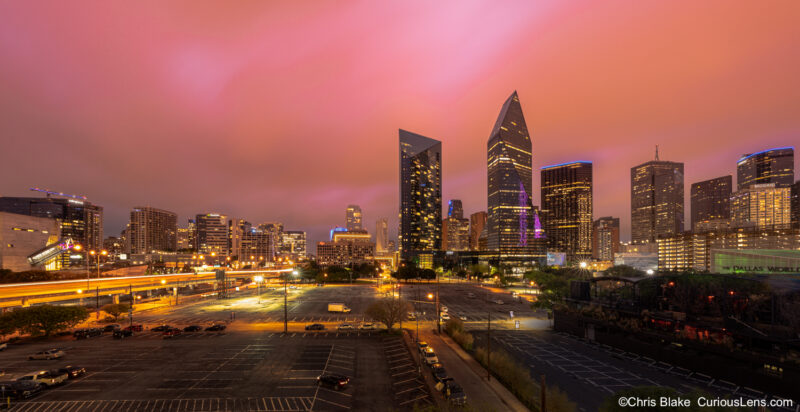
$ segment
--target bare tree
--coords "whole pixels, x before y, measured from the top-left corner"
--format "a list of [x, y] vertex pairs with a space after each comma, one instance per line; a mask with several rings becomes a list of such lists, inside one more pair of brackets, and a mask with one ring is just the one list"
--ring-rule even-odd
[[385, 298], [371, 304], [366, 310], [366, 315], [376, 321], [384, 324], [388, 330], [392, 330], [394, 325], [399, 322], [405, 316], [411, 307], [407, 301], [400, 299]]

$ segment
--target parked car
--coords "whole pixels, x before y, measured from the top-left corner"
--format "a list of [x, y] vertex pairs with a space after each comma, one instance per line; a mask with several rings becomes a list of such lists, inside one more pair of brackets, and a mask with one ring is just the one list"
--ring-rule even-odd
[[113, 332], [120, 329], [122, 327], [118, 324], [108, 324], [110, 325], [106, 325], [103, 329], [103, 332]]
[[467, 320], [467, 317], [463, 315], [460, 315], [459, 318], [460, 320], [465, 321]]
[[360, 325], [360, 329], [363, 330], [376, 330], [376, 327], [374, 323], [368, 322], [369, 323], [364, 323]]
[[321, 324], [317, 323], [313, 324], [307, 325], [305, 327], [305, 330], [324, 330], [325, 328], [325, 326]]
[[447, 380], [445, 384], [443, 391], [444, 397], [452, 404], [460, 406], [466, 404], [467, 399], [462, 387], [456, 383], [452, 380]]
[[74, 379], [83, 375], [86, 373], [86, 369], [82, 367], [74, 366], [65, 366], [67, 367], [56, 369], [61, 373], [65, 373], [68, 375], [68, 379]]
[[417, 343], [417, 347], [421, 355], [422, 354], [423, 354], [428, 347], [429, 346], [427, 342], [423, 341], [418, 341]]
[[0, 393], [3, 399], [10, 397], [16, 400], [29, 398], [36, 395], [43, 390], [43, 385], [30, 381], [4, 381], [0, 383]]
[[439, 362], [438, 358], [433, 349], [434, 348], [426, 348], [423, 354], [423, 358], [424, 362], [428, 365], [432, 365]]
[[184, 333], [185, 332], [193, 332], [202, 331], [203, 329], [201, 326], [197, 325], [193, 325], [183, 328]]
[[74, 336], [76, 340], [85, 339], [92, 337], [102, 336], [103, 330], [99, 328], [87, 328], [85, 329], [79, 329], [73, 332], [73, 336]]
[[133, 331], [129, 330], [115, 330], [112, 335], [114, 339], [122, 339], [127, 337], [131, 337], [133, 335]]
[[475, 294], [470, 292], [470, 293], [467, 294], [467, 297], [470, 298], [475, 298], [476, 296]]
[[143, 325], [139, 324], [135, 325], [130, 325], [122, 329], [125, 330], [129, 330], [133, 332], [142, 332], [143, 330]]
[[173, 327], [168, 325], [162, 325], [153, 328], [150, 330], [157, 332], [164, 332], [173, 329]]
[[443, 381], [448, 377], [445, 369], [441, 363], [436, 363], [432, 365], [431, 366], [431, 371], [434, 378], [437, 382], [441, 382]]
[[353, 330], [353, 326], [352, 325], [347, 323], [343, 323], [338, 326], [338, 330], [343, 331], [348, 331]]
[[317, 377], [318, 385], [332, 387], [336, 390], [340, 390], [344, 389], [349, 382], [350, 378], [344, 375], [336, 374], [324, 374]]
[[415, 314], [413, 313], [408, 313], [407, 318], [407, 320], [412, 321], [416, 321], [417, 318]]
[[31, 381], [45, 386], [49, 388], [66, 382], [68, 378], [68, 374], [64, 373], [60, 373], [57, 371], [37, 371], [25, 375], [17, 379], [19, 381]]
[[496, 303], [501, 305], [504, 304], [504, 301], [499, 299], [495, 300], [495, 304]]
[[444, 320], [449, 320], [451, 319], [448, 313], [441, 313], [441, 319]]
[[181, 329], [177, 328], [170, 328], [170, 329], [163, 332], [163, 336], [164, 338], [168, 338], [176, 336], [181, 334], [182, 333]]
[[61, 358], [66, 354], [62, 350], [58, 349], [49, 349], [51, 350], [41, 351], [29, 356], [29, 360], [47, 360]]
[[445, 313], [448, 312], [448, 308], [446, 306], [442, 305], [440, 307], [440, 311]]
[[222, 331], [226, 329], [226, 325], [222, 324], [215, 324], [206, 328], [205, 327], [205, 331]]
[[3, 342], [5, 343], [0, 343], [0, 351], [6, 350], [7, 348], [7, 343]]

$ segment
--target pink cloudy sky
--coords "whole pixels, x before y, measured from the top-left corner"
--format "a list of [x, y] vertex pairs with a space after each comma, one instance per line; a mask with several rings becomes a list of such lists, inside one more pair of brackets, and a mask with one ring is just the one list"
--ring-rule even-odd
[[[443, 199], [461, 198], [468, 214], [486, 208], [486, 140], [502, 103], [513, 90], [518, 90], [533, 142], [534, 168], [572, 160], [594, 160], [594, 216], [621, 216], [624, 239], [630, 236], [629, 168], [652, 158], [655, 144], [660, 144], [663, 159], [685, 162], [687, 195], [690, 183], [734, 172], [740, 154], [800, 142], [800, 1], [737, 2], [725, 1], [614, 1], [592, 2], [539, 1], [177, 2], [0, 2], [0, 195], [25, 195], [32, 185], [85, 195], [106, 209], [106, 234], [119, 234], [132, 206], [149, 205], [178, 212], [182, 223], [195, 213], [215, 211], [257, 222], [278, 220], [289, 228], [308, 231], [311, 241], [321, 240], [332, 226], [343, 223], [346, 204], [361, 204], [370, 231], [378, 217], [390, 217], [390, 228], [397, 228], [399, 127], [443, 141]], [[539, 203], [538, 174], [534, 173], [535, 203]]]

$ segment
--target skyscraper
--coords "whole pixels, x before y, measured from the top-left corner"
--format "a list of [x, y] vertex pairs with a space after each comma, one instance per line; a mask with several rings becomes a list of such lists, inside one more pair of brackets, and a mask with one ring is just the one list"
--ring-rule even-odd
[[388, 222], [386, 218], [382, 218], [376, 221], [376, 253], [386, 253], [389, 251], [388, 244]]
[[593, 207], [592, 184], [592, 163], [587, 161], [572, 162], [543, 167], [541, 171], [541, 188], [542, 210], [544, 214], [544, 230], [547, 235], [547, 242], [548, 248], [558, 252], [565, 252], [569, 261], [581, 260], [590, 258], [592, 254], [592, 217]]
[[441, 197], [441, 142], [430, 138], [400, 129], [399, 134], [400, 168], [400, 220], [399, 237], [401, 257], [408, 260], [417, 252], [433, 252], [441, 249], [442, 202]]
[[223, 256], [228, 256], [230, 246], [229, 239], [229, 231], [227, 217], [216, 213], [202, 214], [196, 216], [195, 222], [197, 245], [198, 252], [206, 255]]
[[516, 90], [504, 103], [487, 143], [488, 203], [488, 219], [487, 223], [488, 249], [499, 251], [501, 255], [511, 255], [522, 256], [534, 254], [534, 218], [532, 202], [532, 145]]
[[609, 217], [602, 217], [596, 220], [593, 225], [592, 242], [592, 257], [597, 260], [614, 261], [614, 254], [619, 251], [620, 241], [620, 225], [619, 218]]
[[349, 231], [358, 230], [362, 230], [362, 212], [360, 206], [356, 205], [348, 205], [346, 211], [346, 227]]
[[470, 217], [470, 229], [469, 246], [470, 250], [475, 251], [481, 250], [479, 241], [481, 234], [484, 230], [487, 220], [487, 212], [482, 211], [471, 214]]
[[680, 233], [684, 230], [684, 184], [683, 163], [664, 161], [660, 161], [656, 151], [656, 159], [631, 168], [631, 224], [632, 242], [637, 243], [645, 243], [654, 242], [660, 236], [674, 235]]
[[134, 207], [130, 214], [129, 239], [131, 253], [135, 254], [150, 253], [154, 251], [177, 251], [177, 215], [172, 212], [151, 207]]
[[800, 227], [800, 180], [796, 181], [791, 188], [791, 220], [794, 227]]
[[794, 160], [793, 147], [785, 147], [769, 149], [751, 154], [744, 155], [737, 163], [737, 191], [755, 184], [762, 184], [775, 183], [777, 187], [788, 187], [792, 185], [794, 181]]
[[464, 251], [469, 249], [469, 220], [463, 218], [463, 209], [461, 200], [453, 199], [448, 202], [448, 217], [444, 220], [442, 230], [442, 249], [450, 251]]
[[732, 191], [732, 175], [725, 176], [691, 184], [691, 226], [693, 231], [697, 231], [699, 222], [708, 223], [716, 221], [726, 221], [730, 219], [730, 199]]
[[749, 228], [768, 229], [789, 227], [791, 221], [791, 187], [779, 187], [774, 183], [767, 184], [755, 184], [734, 193], [731, 198], [731, 225], [735, 228]]

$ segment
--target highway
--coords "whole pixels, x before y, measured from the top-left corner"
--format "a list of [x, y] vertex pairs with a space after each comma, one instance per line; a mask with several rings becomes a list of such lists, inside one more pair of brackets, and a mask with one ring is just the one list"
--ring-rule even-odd
[[[104, 295], [123, 294], [139, 291], [186, 286], [190, 284], [216, 282], [216, 272], [188, 273], [88, 279], [82, 279], [6, 284], [0, 284], [0, 308], [23, 306], [38, 303], [63, 301], [83, 298], [83, 294], [92, 294], [99, 293]], [[293, 267], [271, 269], [226, 271], [226, 277], [230, 279], [237, 278], [252, 278], [256, 276], [263, 276], [265, 281], [279, 278], [282, 273], [293, 272]]]

